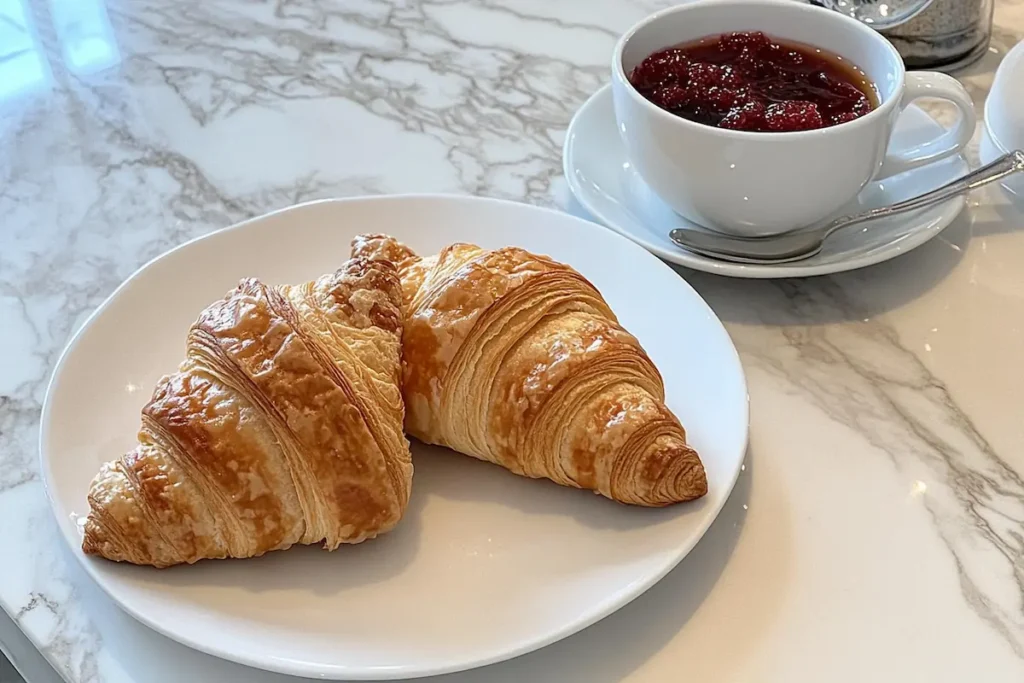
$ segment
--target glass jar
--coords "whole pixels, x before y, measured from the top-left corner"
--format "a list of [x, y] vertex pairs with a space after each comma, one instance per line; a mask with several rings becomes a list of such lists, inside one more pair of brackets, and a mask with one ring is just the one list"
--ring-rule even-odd
[[994, 0], [934, 0], [925, 10], [904, 24], [883, 32], [903, 56], [906, 66], [911, 69], [927, 68], [948, 71], [963, 67], [981, 57], [986, 52], [992, 32]]

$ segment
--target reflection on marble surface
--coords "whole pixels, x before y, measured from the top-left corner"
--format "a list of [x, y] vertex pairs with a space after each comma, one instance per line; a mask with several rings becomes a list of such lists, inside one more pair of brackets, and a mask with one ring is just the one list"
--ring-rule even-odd
[[[69, 335], [117, 284], [148, 259], [191, 237], [288, 204], [320, 197], [415, 191], [474, 193], [571, 208], [560, 174], [561, 136], [575, 108], [604, 81], [614, 38], [631, 22], [664, 3], [623, 0], [283, 0], [261, 3], [236, 0], [0, 0], [0, 434], [0, 602], [71, 682], [169, 680], [173, 671], [230, 680], [276, 680], [187, 651], [135, 625], [88, 584], [57, 537], [35, 468], [38, 417], [48, 375]], [[715, 681], [1024, 680], [1024, 423], [1021, 418], [1024, 322], [1024, 217], [995, 189], [972, 198], [972, 211], [923, 248], [889, 263], [836, 277], [784, 282], [746, 282], [681, 271], [727, 323], [750, 377], [753, 423], [749, 468], [723, 517], [680, 569], [626, 610], [574, 638], [513, 663], [451, 680], [665, 680], [681, 671]], [[991, 54], [961, 76], [981, 103], [1000, 55], [1024, 34], [1024, 3], [1000, 2]], [[154, 673], [146, 654], [160, 651], [181, 667]]]
[[21, 0], [4, 0], [0, 5], [0, 76], [0, 100], [17, 97], [44, 86], [49, 80], [48, 65], [34, 31], [34, 25], [27, 7]]

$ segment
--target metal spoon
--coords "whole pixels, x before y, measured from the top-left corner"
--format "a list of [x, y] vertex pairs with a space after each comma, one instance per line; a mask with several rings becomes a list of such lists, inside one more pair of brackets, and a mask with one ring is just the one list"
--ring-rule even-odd
[[928, 7], [933, 0], [810, 0], [810, 3], [846, 14], [880, 31], [893, 28], [908, 21]]
[[766, 237], [745, 237], [695, 229], [673, 229], [668, 236], [677, 245], [697, 254], [724, 261], [749, 264], [769, 265], [800, 261], [818, 253], [829, 236], [838, 230], [867, 221], [931, 207], [982, 186], [1002, 179], [1014, 173], [1024, 170], [1024, 151], [1018, 150], [1001, 157], [989, 164], [937, 189], [914, 198], [891, 205], [836, 219], [822, 226]]

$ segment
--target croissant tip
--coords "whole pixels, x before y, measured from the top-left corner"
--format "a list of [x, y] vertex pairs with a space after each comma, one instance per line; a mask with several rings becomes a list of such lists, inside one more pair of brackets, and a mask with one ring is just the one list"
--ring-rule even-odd
[[664, 507], [699, 499], [708, 493], [708, 484], [706, 472], [696, 451], [685, 443], [676, 443], [661, 452], [663, 457], [673, 461], [673, 465], [647, 493], [641, 495], [635, 504], [652, 507]]
[[693, 500], [705, 496], [708, 492], [708, 483], [705, 470], [699, 462], [692, 469], [695, 471], [689, 476], [684, 478], [685, 484], [684, 490], [688, 491], [689, 495], [685, 500]]
[[675, 479], [675, 486], [679, 502], [694, 500], [708, 494], [708, 482], [705, 469], [696, 451], [687, 445], [681, 457], [684, 463]]
[[117, 552], [113, 543], [107, 538], [102, 526], [90, 515], [85, 522], [82, 543], [82, 551], [87, 555], [94, 555], [103, 557], [110, 560], [119, 561], [125, 559]]

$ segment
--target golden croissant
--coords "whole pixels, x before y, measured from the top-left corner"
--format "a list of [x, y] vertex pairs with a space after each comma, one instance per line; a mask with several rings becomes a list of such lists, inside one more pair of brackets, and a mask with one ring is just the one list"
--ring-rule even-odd
[[91, 486], [82, 550], [114, 560], [161, 567], [208, 558], [251, 557], [297, 544], [323, 543], [327, 549], [371, 538], [396, 526], [407, 506], [413, 469], [408, 444], [402, 431], [403, 407], [400, 392], [400, 288], [393, 264], [355, 257], [335, 273], [298, 286], [269, 287], [254, 279], [243, 280], [235, 290], [203, 311], [188, 333], [186, 356], [178, 371], [162, 378], [144, 409], [137, 447], [119, 459], [105, 464]]
[[679, 421], [665, 405], [663, 379], [636, 339], [622, 328], [595, 286], [570, 267], [514, 247], [491, 251], [469, 244], [452, 244], [434, 256], [422, 258], [391, 237], [367, 234], [353, 241], [353, 255], [390, 260], [398, 266], [403, 292], [403, 393], [406, 404], [406, 432], [422, 441], [445, 446], [531, 478], [547, 478], [558, 484], [592, 490], [617, 501], [644, 506], [662, 506], [703, 496], [708, 491], [704, 468]]

